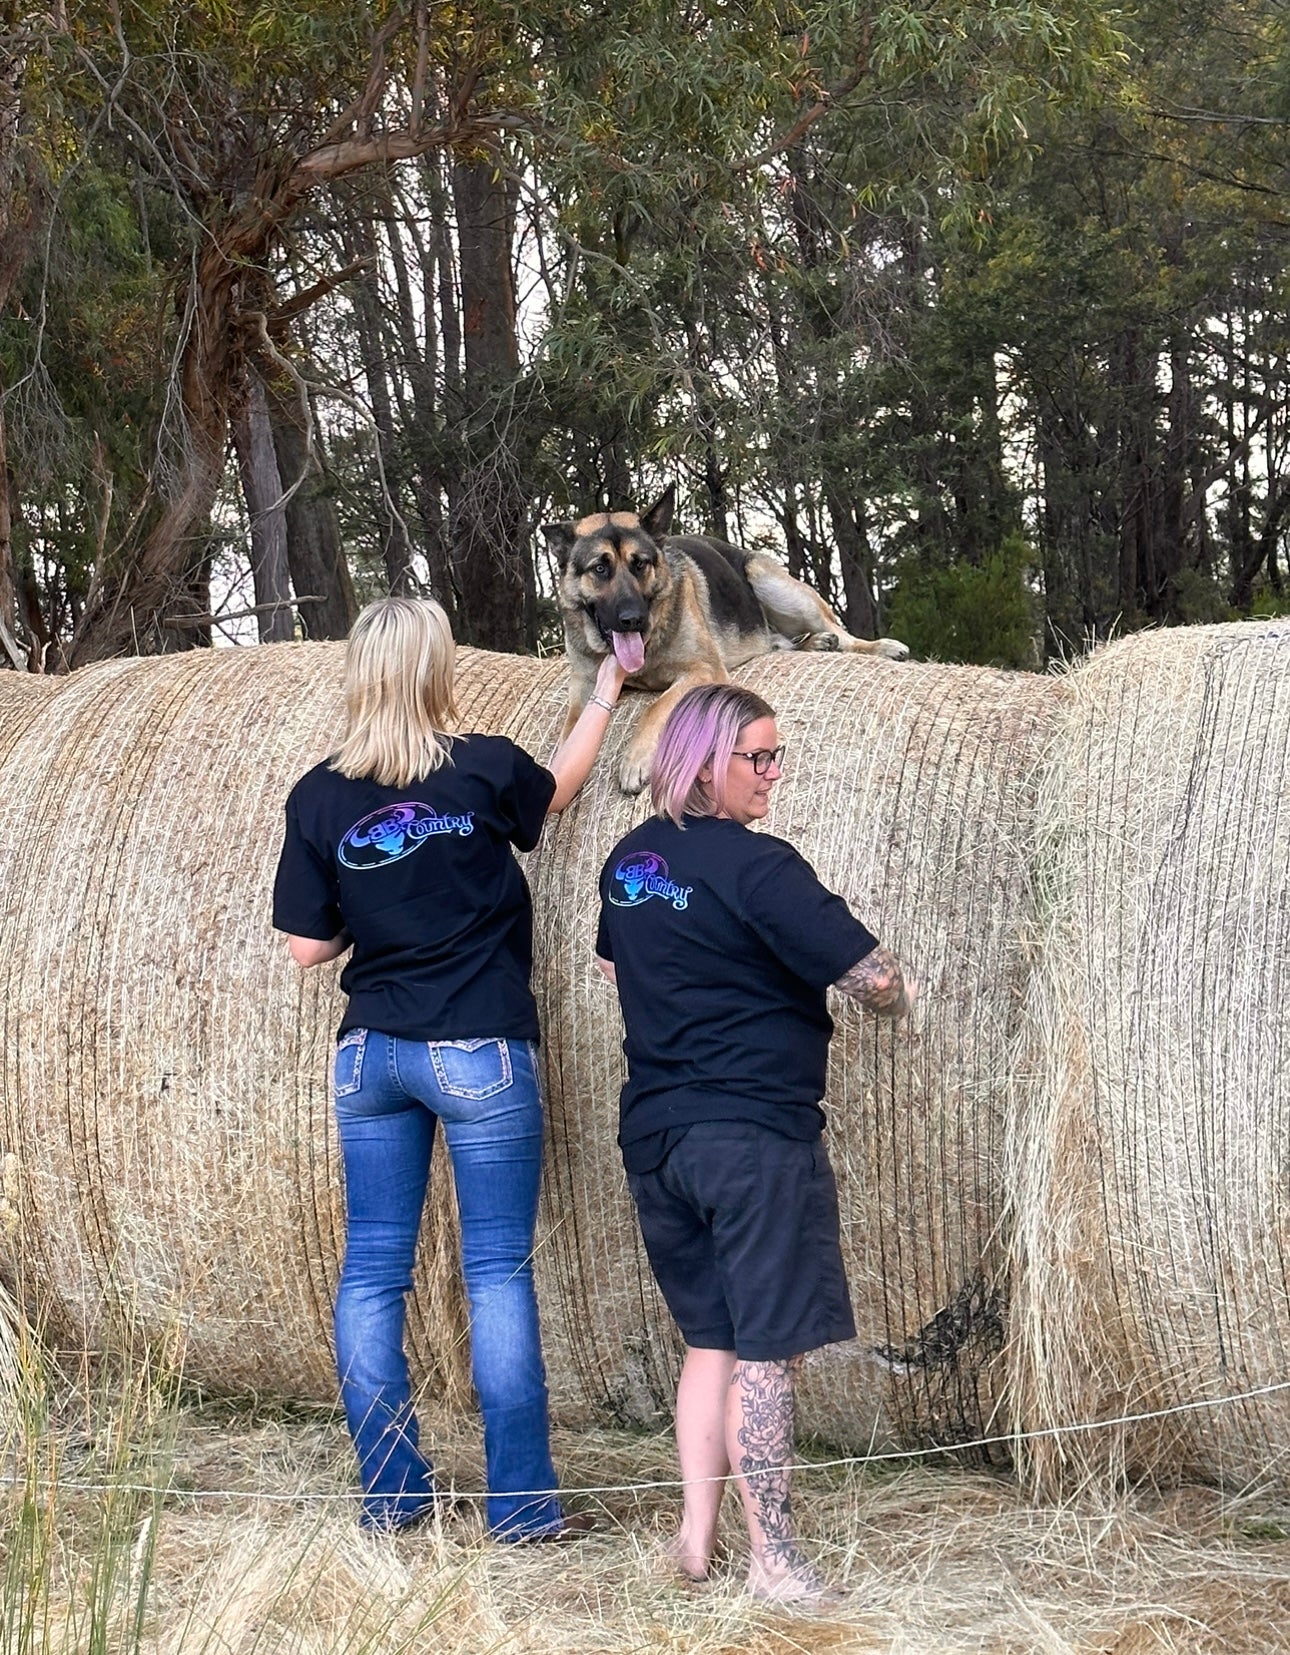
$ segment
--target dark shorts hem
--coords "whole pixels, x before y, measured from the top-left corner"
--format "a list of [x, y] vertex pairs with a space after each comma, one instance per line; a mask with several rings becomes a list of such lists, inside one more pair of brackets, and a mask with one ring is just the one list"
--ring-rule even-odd
[[654, 1171], [627, 1175], [652, 1272], [688, 1347], [732, 1351], [742, 1360], [780, 1361], [855, 1335], [841, 1252], [836, 1185], [822, 1141], [792, 1139], [760, 1125], [724, 1121], [698, 1124], [683, 1134]]
[[727, 1324], [724, 1328], [687, 1329], [678, 1323], [685, 1345], [691, 1349], [735, 1352], [735, 1343], [733, 1329]]
[[736, 1345], [735, 1354], [739, 1361], [786, 1361], [832, 1344], [847, 1342], [857, 1336], [853, 1321], [844, 1325], [836, 1324], [827, 1330], [802, 1335], [786, 1342], [771, 1342], [765, 1345], [755, 1342], [744, 1341]]

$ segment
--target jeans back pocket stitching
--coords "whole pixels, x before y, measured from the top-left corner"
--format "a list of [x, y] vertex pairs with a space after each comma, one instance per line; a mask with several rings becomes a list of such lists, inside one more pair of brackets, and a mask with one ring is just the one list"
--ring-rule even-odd
[[[333, 1092], [337, 1099], [353, 1095], [361, 1089], [363, 1067], [368, 1031], [365, 1027], [347, 1031], [337, 1046], [333, 1067]], [[353, 1051], [352, 1078], [342, 1086], [339, 1076], [341, 1057], [346, 1051]]]
[[[507, 1040], [483, 1040], [428, 1042], [432, 1064], [439, 1087], [448, 1096], [470, 1101], [484, 1101], [514, 1085], [512, 1061]], [[457, 1083], [450, 1082], [441, 1056], [442, 1048], [465, 1050], [474, 1053], [489, 1045], [497, 1047], [501, 1062], [501, 1074], [498, 1081], [481, 1088], [464, 1087]]]

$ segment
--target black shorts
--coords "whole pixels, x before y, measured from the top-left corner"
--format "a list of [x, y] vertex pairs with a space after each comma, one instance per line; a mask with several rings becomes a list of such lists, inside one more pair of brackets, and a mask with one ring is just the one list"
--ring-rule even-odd
[[782, 1360], [856, 1335], [840, 1248], [836, 1184], [822, 1140], [799, 1141], [750, 1122], [718, 1121], [692, 1125], [654, 1172], [627, 1174], [650, 1264], [665, 1300], [689, 1347], [733, 1351], [742, 1360]]

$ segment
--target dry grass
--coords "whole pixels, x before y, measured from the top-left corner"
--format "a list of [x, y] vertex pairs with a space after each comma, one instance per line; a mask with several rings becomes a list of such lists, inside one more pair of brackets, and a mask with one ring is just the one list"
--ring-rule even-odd
[[[1017, 1086], [1012, 1183], [1018, 1248], [1014, 1325], [1016, 1417], [1028, 1429], [1178, 1407], [1193, 1411], [1036, 1448], [1033, 1465], [1047, 1479], [1149, 1474], [1162, 1481], [1191, 1477], [1290, 1495], [1290, 1390], [1266, 1389], [1290, 1381], [1290, 1222], [1285, 1171], [1290, 1115], [1290, 1002], [1284, 977], [1290, 946], [1290, 627], [1283, 622], [1195, 628], [1134, 636], [1108, 648], [1071, 675], [1072, 701], [1057, 723], [1041, 804], [1039, 884], [1045, 923], [1028, 1011], [1032, 1057]], [[1206, 1404], [1263, 1388], [1267, 1394], [1221, 1407]]]
[[[738, 1571], [741, 1537], [730, 1513], [730, 1566], [707, 1587], [680, 1586], [656, 1561], [678, 1505], [674, 1489], [639, 1487], [674, 1477], [670, 1437], [617, 1432], [557, 1433], [557, 1455], [566, 1485], [606, 1489], [581, 1499], [603, 1519], [597, 1534], [575, 1547], [508, 1549], [486, 1543], [470, 1514], [392, 1541], [365, 1536], [353, 1525], [349, 1449], [339, 1423], [322, 1412], [293, 1419], [142, 1401], [134, 1395], [67, 1404], [42, 1433], [34, 1457], [65, 1480], [62, 1492], [26, 1501], [16, 1488], [5, 1497], [2, 1649], [44, 1655], [126, 1655], [492, 1655], [612, 1655], [658, 1650], [673, 1655], [809, 1655], [813, 1652], [1026, 1655], [1268, 1655], [1290, 1648], [1290, 1512], [1253, 1508], [1198, 1488], [1113, 1504], [1028, 1505], [1004, 1478], [918, 1466], [894, 1471], [823, 1467], [799, 1475], [799, 1510], [817, 1556], [851, 1590], [847, 1606], [816, 1620], [764, 1609], [742, 1595]], [[464, 1493], [479, 1488], [479, 1446], [472, 1429], [441, 1419], [434, 1433], [439, 1464]], [[34, 1507], [47, 1542], [43, 1564], [20, 1581]]]

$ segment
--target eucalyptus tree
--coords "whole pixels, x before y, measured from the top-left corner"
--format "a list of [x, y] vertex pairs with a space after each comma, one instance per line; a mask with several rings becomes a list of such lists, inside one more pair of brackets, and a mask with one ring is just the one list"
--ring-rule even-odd
[[[681, 469], [706, 526], [746, 536], [778, 523], [793, 561], [836, 590], [856, 625], [873, 617], [875, 561], [893, 520], [929, 522], [948, 449], [932, 429], [937, 397], [892, 371], [932, 283], [932, 232], [973, 225], [992, 172], [1021, 146], [1035, 102], [1078, 93], [1111, 72], [1117, 42], [1096, 0], [1017, 4], [694, 4], [536, 0], [536, 4], [314, 4], [124, 0], [53, 12], [48, 51], [58, 89], [60, 139], [45, 159], [63, 209], [94, 175], [125, 209], [115, 234], [138, 285], [122, 311], [131, 341], [162, 353], [117, 439], [87, 468], [102, 506], [64, 572], [73, 661], [202, 638], [214, 506], [234, 428], [263, 514], [280, 505], [300, 623], [315, 634], [344, 630], [354, 602], [341, 534], [370, 496], [381, 524], [375, 566], [396, 587], [424, 572], [471, 640], [524, 645], [534, 634], [534, 583], [527, 538], [541, 501], [573, 506], [624, 498]], [[526, 255], [547, 286], [546, 315], [518, 316], [516, 234], [535, 223]], [[361, 387], [375, 427], [363, 452], [318, 410], [329, 390], [351, 409]], [[37, 330], [24, 380], [69, 403], [50, 334]], [[328, 447], [353, 473], [379, 460], [380, 494], [354, 493], [325, 466]], [[926, 449], [922, 471], [890, 453], [902, 419]], [[27, 278], [46, 311], [58, 282], [48, 262]], [[281, 571], [262, 586], [266, 613], [283, 603]], [[116, 362], [103, 376], [119, 409]], [[268, 412], [277, 484], [262, 436]]]
[[[899, 364], [934, 297], [933, 241], [947, 229], [967, 236], [986, 208], [997, 173], [1026, 155], [1026, 126], [1049, 100], [1087, 96], [1116, 73], [1118, 38], [1098, 5], [1001, 7], [972, 1], [948, 7], [922, 5], [696, 8], [671, 21], [671, 44], [661, 48], [650, 5], [638, 41], [584, 44], [552, 72], [596, 105], [598, 129], [612, 134], [613, 169], [583, 147], [550, 156], [542, 176], [563, 240], [552, 262], [552, 324], [542, 360], [553, 405], [567, 414], [556, 439], [569, 449], [562, 490], [577, 504], [622, 493], [625, 451], [634, 494], [672, 468], [689, 478], [689, 504], [705, 528], [777, 533], [792, 565], [828, 589], [858, 631], [877, 629], [876, 561], [900, 524], [923, 530], [955, 492], [936, 424], [949, 385], [921, 383]], [[992, 455], [995, 523], [957, 525], [961, 536], [1003, 531], [1012, 506], [998, 478], [998, 436]], [[988, 350], [974, 366], [978, 385], [993, 374]]]
[[1279, 581], [1278, 547], [1290, 508], [1285, 397], [1286, 308], [1287, 58], [1284, 13], [1268, 0], [1140, 7], [1132, 18], [1126, 96], [1077, 113], [1051, 110], [1039, 127], [1030, 174], [995, 204], [989, 234], [968, 258], [951, 256], [946, 271], [991, 316], [1006, 377], [1010, 448], [1025, 460], [1028, 526], [1040, 548], [1048, 653], [1068, 653], [1118, 629], [1247, 613], [1261, 581]]

